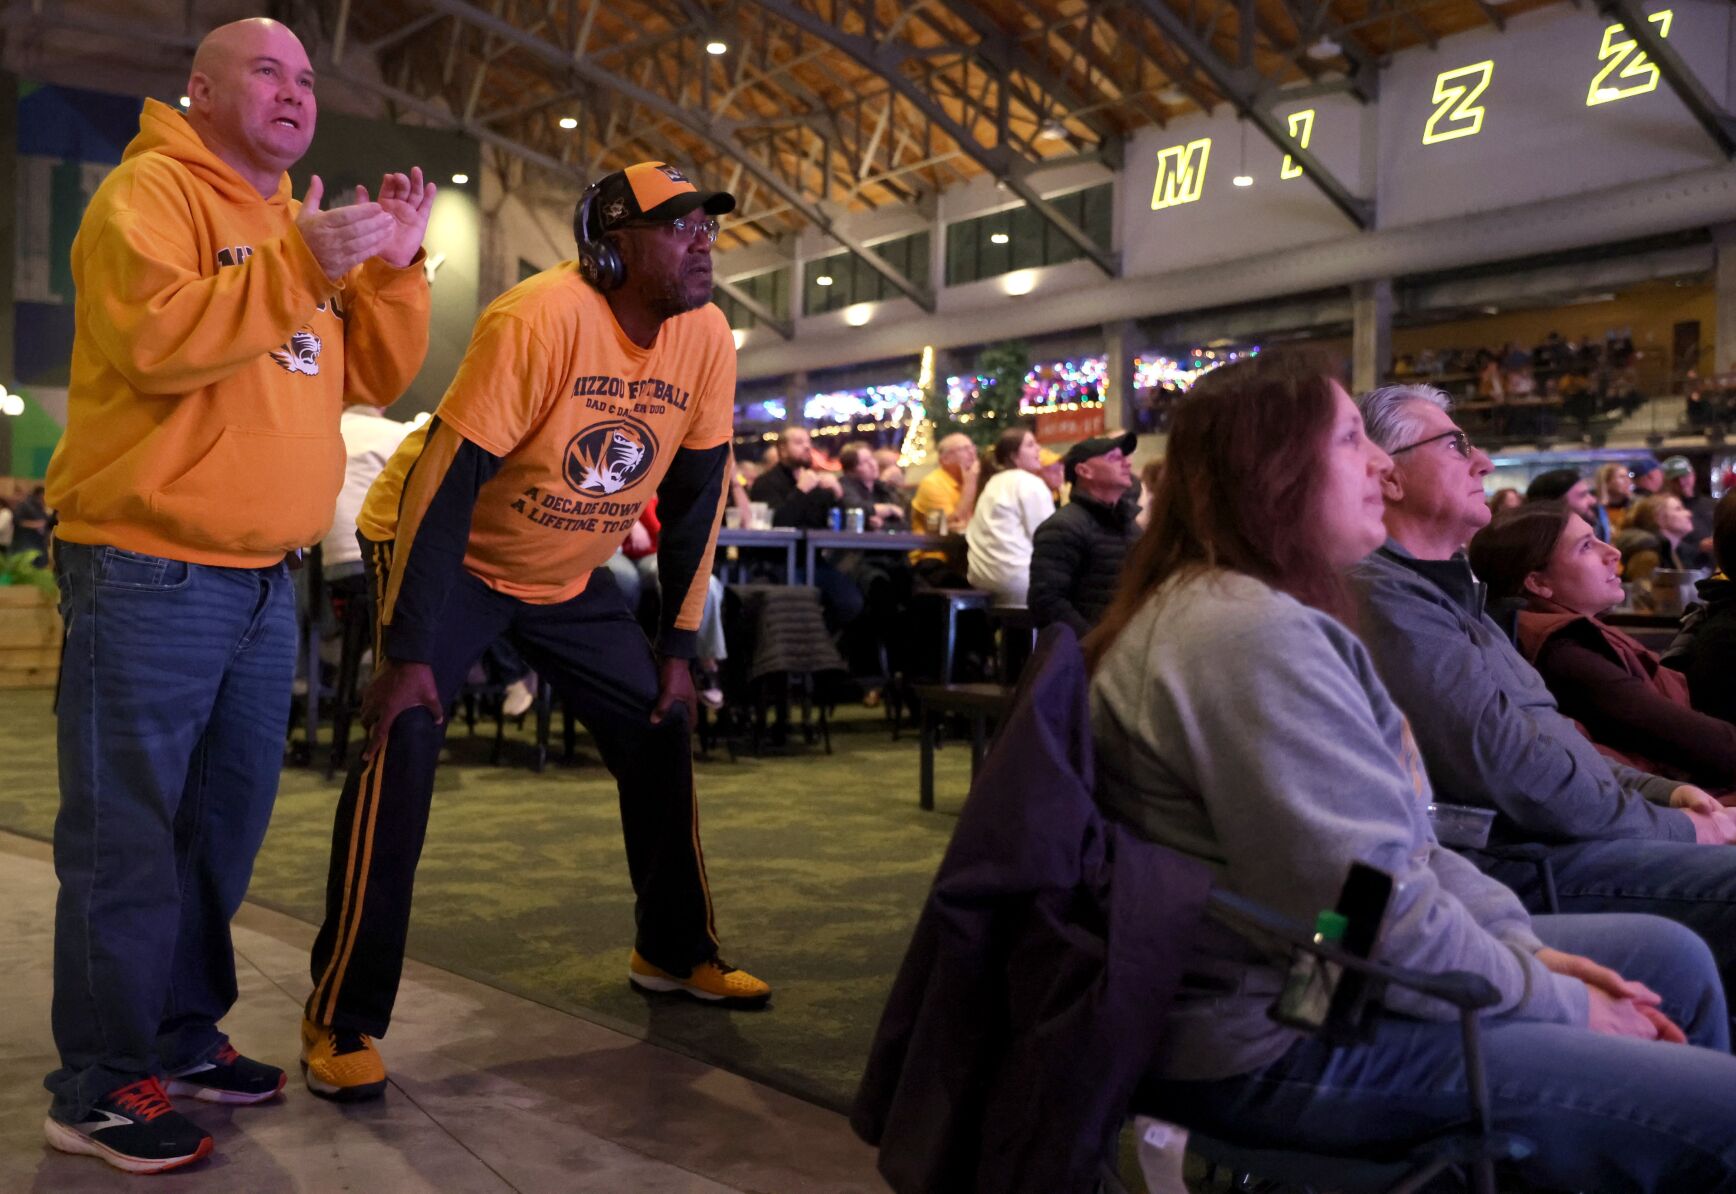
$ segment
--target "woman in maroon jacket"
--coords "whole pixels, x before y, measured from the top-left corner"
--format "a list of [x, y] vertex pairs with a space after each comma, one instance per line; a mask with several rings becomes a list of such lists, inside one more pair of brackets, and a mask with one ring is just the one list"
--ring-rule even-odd
[[1589, 524], [1559, 502], [1532, 503], [1499, 517], [1474, 537], [1468, 550], [1472, 569], [1488, 585], [1490, 606], [1507, 599], [1524, 602], [1518, 621], [1518, 647], [1540, 672], [1565, 715], [1578, 721], [1593, 742], [1640, 768], [1685, 779], [1712, 790], [1736, 788], [1736, 724], [1694, 711], [1683, 675], [1660, 665], [1659, 657], [1630, 636], [1603, 623], [1598, 616], [1623, 601], [1618, 551], [1597, 539]]

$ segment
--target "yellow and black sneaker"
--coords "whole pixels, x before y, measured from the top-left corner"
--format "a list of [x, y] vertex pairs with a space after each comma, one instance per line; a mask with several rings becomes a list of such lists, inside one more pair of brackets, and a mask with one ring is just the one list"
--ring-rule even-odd
[[378, 1097], [384, 1092], [387, 1076], [383, 1061], [371, 1038], [360, 1033], [318, 1025], [304, 1018], [301, 1024], [301, 1066], [308, 1089], [316, 1095], [338, 1102], [361, 1101]]
[[645, 960], [636, 949], [630, 954], [629, 979], [634, 986], [646, 991], [683, 994], [699, 1000], [724, 1006], [748, 1008], [763, 1006], [769, 999], [772, 989], [769, 984], [714, 957], [698, 965], [685, 978], [666, 972]]

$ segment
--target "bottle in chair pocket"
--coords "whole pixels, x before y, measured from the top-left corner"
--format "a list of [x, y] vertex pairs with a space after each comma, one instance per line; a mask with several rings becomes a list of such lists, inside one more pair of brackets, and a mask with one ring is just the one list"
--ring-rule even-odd
[[[1342, 973], [1340, 965], [1299, 949], [1295, 954], [1275, 1011], [1275, 1018], [1284, 1023], [1307, 1030], [1317, 1030], [1325, 1025]], [[1341, 945], [1349, 922], [1341, 913], [1323, 910], [1316, 918], [1314, 940], [1318, 944]]]

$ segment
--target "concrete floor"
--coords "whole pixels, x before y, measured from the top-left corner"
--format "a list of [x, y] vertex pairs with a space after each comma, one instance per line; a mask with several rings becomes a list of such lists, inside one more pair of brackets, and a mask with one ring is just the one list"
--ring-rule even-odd
[[[182, 1099], [177, 1105], [215, 1136], [217, 1149], [210, 1160], [152, 1181], [178, 1191], [364, 1191], [368, 1194], [629, 1191], [645, 1194], [703, 1194], [885, 1191], [868, 1148], [831, 1112], [624, 1034], [425, 965], [407, 965], [390, 1038], [382, 1043], [392, 1082], [383, 1101], [344, 1108], [308, 1095], [296, 1067], [298, 1010], [309, 986], [305, 964], [314, 929], [303, 922], [249, 905], [234, 922], [241, 999], [224, 1025], [241, 1051], [291, 1072], [284, 1098], [252, 1108], [225, 1108]], [[91, 1158], [60, 1155], [42, 1143], [41, 1124], [49, 1100], [39, 1080], [55, 1063], [48, 1026], [54, 878], [47, 845], [0, 832], [0, 966], [6, 995], [0, 1001], [0, 1190], [64, 1193], [114, 1189], [133, 1180]]]

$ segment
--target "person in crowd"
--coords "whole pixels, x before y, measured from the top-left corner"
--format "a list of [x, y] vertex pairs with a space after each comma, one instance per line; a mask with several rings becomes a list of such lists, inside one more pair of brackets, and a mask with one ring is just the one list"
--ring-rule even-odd
[[911, 506], [912, 526], [919, 531], [935, 533], [941, 529], [939, 516], [944, 515], [945, 529], [956, 532], [966, 526], [972, 518], [977, 500], [981, 463], [971, 439], [960, 432], [943, 437], [937, 446], [937, 465], [917, 487]]
[[1495, 491], [1488, 499], [1488, 504], [1492, 515], [1498, 515], [1504, 511], [1516, 508], [1524, 504], [1526, 498], [1519, 490], [1509, 487], [1504, 487]]
[[845, 446], [840, 453], [839, 460], [842, 467], [842, 505], [846, 510], [859, 509], [864, 511], [864, 525], [873, 530], [902, 529], [905, 510], [896, 491], [880, 482], [879, 466], [871, 447], [865, 443], [854, 443]]
[[1023, 428], [1010, 428], [999, 436], [992, 452], [993, 473], [984, 484], [966, 531], [969, 584], [990, 593], [993, 605], [1023, 609], [1026, 605], [1033, 537], [1037, 528], [1056, 511], [1053, 498], [1041, 476], [1040, 448], [1033, 432]]
[[[313, 946], [301, 1034], [307, 1084], [317, 1094], [342, 1101], [379, 1096], [386, 1070], [374, 1040], [389, 1028], [401, 969], [417, 863], [430, 808], [447, 707], [473, 661], [489, 643], [504, 634], [590, 732], [617, 783], [637, 927], [626, 976], [637, 989], [684, 994], [710, 1004], [764, 1004], [769, 985], [721, 961], [700, 845], [689, 735], [697, 706], [691, 670], [731, 460], [735, 352], [727, 321], [711, 301], [715, 217], [734, 208], [729, 193], [699, 191], [682, 172], [661, 162], [642, 162], [602, 177], [580, 199], [574, 223], [580, 258], [529, 277], [488, 305], [435, 416], [403, 443], [371, 490], [358, 524], [380, 599], [377, 632], [383, 656], [361, 710], [370, 738], [336, 805], [324, 921]], [[654, 651], [604, 567], [651, 496], [659, 498], [662, 602]]]
[[781, 430], [777, 443], [777, 463], [756, 478], [749, 491], [751, 500], [768, 503], [772, 511], [774, 525], [814, 529], [826, 529], [829, 511], [840, 502], [842, 495], [841, 480], [837, 474], [816, 467], [810, 433], [805, 428], [791, 425]]
[[1040, 448], [1038, 474], [1050, 491], [1052, 500], [1059, 506], [1064, 498], [1064, 487], [1067, 481], [1066, 470], [1063, 455], [1048, 448]]
[[275, 801], [298, 641], [289, 561], [324, 535], [343, 479], [339, 418], [345, 400], [387, 405], [409, 385], [425, 356], [430, 305], [419, 252], [435, 191], [417, 172], [386, 175], [375, 198], [323, 212], [319, 178], [296, 204], [286, 171], [306, 153], [317, 123], [313, 72], [301, 42], [281, 23], [258, 18], [220, 26], [201, 41], [193, 58], [186, 113], [147, 99], [137, 136], [89, 202], [71, 256], [78, 294], [66, 430], [49, 464], [46, 498], [61, 515], [57, 568], [68, 625], [58, 712], [60, 807], [53, 844], [60, 889], [55, 922], [53, 1031], [61, 1065], [44, 1081], [54, 1098], [44, 1130], [50, 1145], [141, 1174], [172, 1169], [210, 1154], [212, 1136], [169, 1106], [170, 1095], [243, 1105], [273, 1098], [285, 1083], [283, 1071], [240, 1054], [219, 1026], [237, 996], [229, 923], [240, 904]]
[[1641, 499], [1634, 504], [1627, 526], [1616, 536], [1614, 544], [1621, 554], [1626, 579], [1636, 582], [1647, 582], [1656, 569], [1681, 569], [1687, 566], [1679, 549], [1693, 531], [1692, 517], [1677, 497], [1666, 495], [1655, 495]]
[[0, 493], [0, 554], [9, 554], [13, 545], [14, 529], [13, 501], [7, 496]]
[[1629, 464], [1632, 497], [1636, 500], [1655, 495], [1661, 492], [1664, 480], [1664, 475], [1661, 463], [1651, 456], [1638, 457]]
[[1140, 472], [1140, 489], [1138, 501], [1138, 526], [1142, 531], [1149, 523], [1149, 514], [1152, 501], [1163, 477], [1165, 462], [1161, 456], [1147, 462]]
[[[783, 428], [777, 443], [778, 464], [761, 474], [749, 491], [751, 499], [771, 506], [773, 526], [827, 530], [831, 510], [842, 507], [843, 489], [839, 474], [817, 467], [809, 432], [798, 425]], [[820, 592], [828, 623], [834, 631], [855, 623], [863, 610], [864, 598], [860, 588], [851, 578], [824, 558], [816, 560], [813, 582]]]
[[[1424, 812], [1432, 792], [1407, 722], [1350, 626], [1356, 617], [1341, 573], [1382, 543], [1382, 481], [1390, 460], [1365, 437], [1356, 407], [1322, 366], [1276, 351], [1205, 376], [1174, 414], [1170, 461], [1147, 533], [1130, 559], [1118, 596], [1088, 643], [1098, 800], [1142, 836], [1212, 864], [1219, 885], [1306, 924], [1335, 904], [1351, 863], [1387, 870], [1395, 880], [1373, 957], [1428, 972], [1466, 971], [1488, 980], [1500, 997], [1482, 1020], [1495, 1123], [1537, 1144], [1515, 1171], [1530, 1184], [1555, 1189], [1729, 1190], [1736, 1165], [1736, 1059], [1730, 1058], [1726, 1007], [1705, 946], [1687, 929], [1650, 916], [1530, 917], [1509, 891], [1436, 842]], [[1225, 929], [1197, 942], [1138, 1106], [1142, 1112], [1243, 1143], [1311, 1151], [1394, 1151], [1463, 1123], [1462, 1044], [1450, 1008], [1389, 986], [1372, 1040], [1344, 1049], [1277, 1024], [1267, 1010], [1285, 980], [1281, 954]]]
[[[657, 499], [655, 495], [646, 502], [637, 521], [607, 565], [615, 579], [627, 608], [637, 614], [645, 594], [660, 592], [659, 543], [661, 523], [657, 515]], [[708, 585], [695, 643], [695, 684], [700, 703], [711, 709], [721, 708], [724, 698], [721, 686], [719, 665], [727, 656], [722, 619], [723, 583], [713, 573], [708, 579]]]
[[1131, 433], [1116, 437], [1097, 437], [1076, 443], [1063, 458], [1071, 500], [1039, 526], [1033, 539], [1028, 606], [1040, 628], [1059, 621], [1071, 626], [1082, 639], [1100, 620], [1117, 587], [1126, 555], [1141, 532], [1130, 460], [1138, 438]]
[[1599, 539], [1608, 543], [1611, 538], [1611, 528], [1607, 516], [1598, 504], [1592, 485], [1574, 469], [1562, 468], [1547, 471], [1532, 479], [1524, 496], [1527, 502], [1560, 501], [1591, 526]]
[[47, 504], [45, 485], [35, 485], [18, 503], [13, 512], [12, 549], [14, 553], [28, 555], [36, 566], [46, 566], [49, 539], [53, 517]]
[[1600, 615], [1624, 601], [1617, 549], [1599, 539], [1583, 517], [1561, 502], [1538, 502], [1496, 520], [1472, 537], [1467, 557], [1474, 572], [1487, 585], [1490, 603], [1513, 600], [1524, 603], [1517, 622], [1519, 650], [1543, 678], [1563, 714], [1577, 722], [1594, 742], [1639, 768], [1717, 790], [1736, 789], [1736, 725], [1693, 710], [1685, 677], [1661, 664], [1658, 656], [1630, 636], [1600, 620]]
[[[936, 446], [936, 465], [917, 486], [910, 503], [910, 524], [913, 532], [961, 534], [973, 516], [982, 477], [981, 464], [976, 448], [968, 436], [954, 432], [942, 438]], [[916, 549], [908, 557], [919, 582], [932, 587], [966, 587], [969, 583], [961, 568], [941, 549]]]
[[901, 455], [896, 448], [878, 448], [872, 453], [878, 469], [878, 483], [884, 486], [889, 491], [898, 495], [897, 499], [902, 506], [907, 502], [905, 474], [901, 462]]
[[[1411, 385], [1380, 388], [1360, 400], [1369, 436], [1394, 460], [1383, 487], [1387, 541], [1349, 574], [1358, 599], [1358, 628], [1388, 690], [1408, 717], [1439, 799], [1496, 810], [1496, 844], [1533, 843], [1546, 850], [1562, 911], [1656, 911], [1695, 929], [1711, 944], [1726, 982], [1736, 989], [1736, 854], [1720, 848], [1736, 840], [1736, 822], [1705, 790], [1606, 759], [1559, 710], [1545, 683], [1485, 610], [1484, 589], [1464, 556], [1465, 545], [1490, 519], [1481, 488], [1493, 465], [1452, 420], [1449, 397], [1431, 386]], [[1491, 851], [1472, 853], [1477, 864], [1515, 890], [1535, 911], [1547, 904], [1536, 862]]]
[[1612, 462], [1600, 466], [1595, 475], [1594, 494], [1598, 504], [1605, 512], [1610, 522], [1612, 533], [1620, 531], [1625, 525], [1629, 514], [1632, 491], [1632, 479], [1626, 464]]
[[361, 548], [356, 538], [357, 518], [369, 489], [401, 442], [415, 429], [415, 424], [390, 419], [382, 406], [357, 401], [345, 407], [338, 424], [345, 451], [344, 482], [338, 493], [332, 524], [320, 542], [322, 565], [327, 582], [362, 573]]
[[1711, 569], [1713, 555], [1712, 532], [1714, 501], [1709, 494], [1697, 493], [1698, 479], [1692, 463], [1684, 456], [1674, 455], [1661, 462], [1665, 480], [1660, 494], [1677, 497], [1692, 518], [1692, 529], [1679, 546], [1679, 553], [1686, 567], [1694, 569]]
[[1736, 488], [1719, 499], [1714, 516], [1714, 555], [1718, 571], [1698, 584], [1698, 602], [1688, 609], [1676, 638], [1663, 656], [1664, 664], [1681, 672], [1686, 680], [1693, 707], [1714, 717], [1736, 723], [1736, 584], [1729, 572], [1736, 559]]

